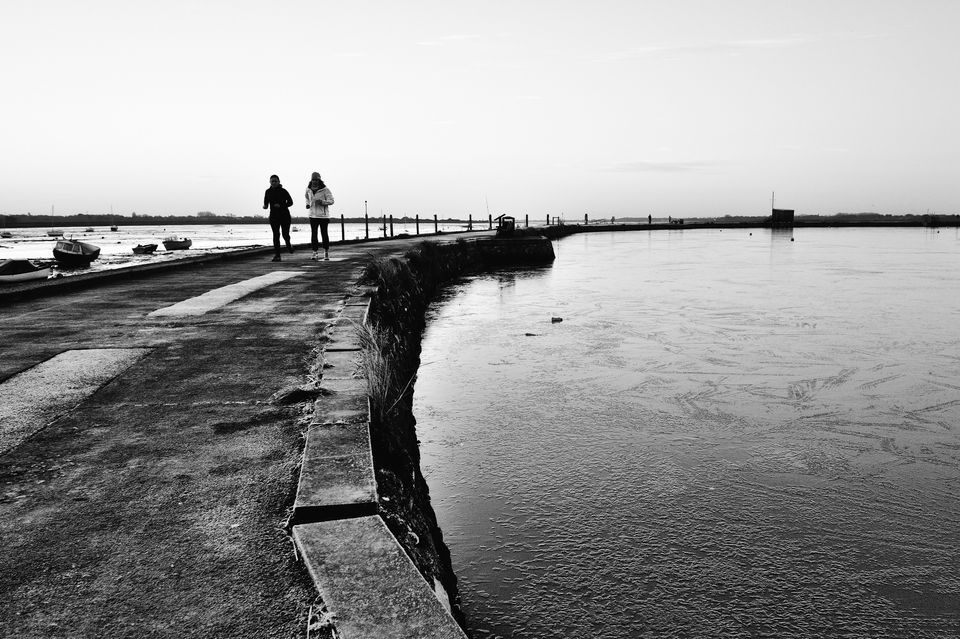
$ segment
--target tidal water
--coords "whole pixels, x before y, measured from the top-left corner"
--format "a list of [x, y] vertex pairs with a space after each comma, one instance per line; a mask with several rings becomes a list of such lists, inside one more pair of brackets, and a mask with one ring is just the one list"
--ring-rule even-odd
[[414, 397], [423, 464], [436, 512], [453, 558], [470, 632], [475, 637], [960, 637], [960, 236], [957, 229], [905, 229], [797, 229], [793, 231], [697, 230], [582, 234], [554, 243], [558, 258], [551, 267], [488, 274], [457, 285], [431, 310]]
[[[54, 264], [53, 251], [57, 238], [46, 235], [53, 229], [44, 227], [0, 229], [10, 234], [9, 238], [0, 237], [0, 259], [28, 259], [40, 266], [52, 264], [65, 276], [86, 272], [109, 270], [129, 265], [178, 259], [207, 253], [228, 251], [246, 247], [272, 246], [272, 232], [265, 217], [263, 224], [233, 224], [149, 226], [121, 225], [116, 232], [106, 227], [95, 227], [90, 232], [84, 227], [57, 227], [66, 236], [101, 247], [101, 256], [88, 267], [61, 267]], [[330, 220], [329, 233], [331, 242], [367, 238], [380, 238], [390, 235], [390, 226], [384, 229], [382, 223], [346, 223], [341, 226], [337, 220]], [[191, 238], [192, 248], [185, 250], [165, 251], [161, 240], [170, 235]], [[310, 243], [310, 223], [297, 223], [292, 226], [291, 241], [295, 244]], [[403, 233], [415, 235], [417, 231], [416, 223], [402, 224], [398, 222], [393, 225], [393, 236]], [[137, 244], [158, 244], [156, 252], [151, 255], [136, 255], [131, 251]], [[465, 231], [467, 223], [447, 223], [436, 226], [443, 232]], [[433, 233], [434, 226], [431, 220], [421, 222], [419, 229], [421, 233]], [[476, 223], [474, 228], [487, 228]]]

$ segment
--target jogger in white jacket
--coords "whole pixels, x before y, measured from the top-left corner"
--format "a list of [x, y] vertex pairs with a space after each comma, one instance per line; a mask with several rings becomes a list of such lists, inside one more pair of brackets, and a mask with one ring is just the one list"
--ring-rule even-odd
[[311, 227], [311, 243], [313, 251], [312, 260], [319, 260], [317, 231], [319, 227], [322, 238], [322, 244], [324, 251], [324, 260], [329, 260], [329, 237], [328, 233], [329, 215], [329, 206], [335, 203], [331, 192], [323, 182], [318, 172], [313, 172], [312, 176], [305, 193], [306, 201], [306, 207], [309, 211], [309, 219]]

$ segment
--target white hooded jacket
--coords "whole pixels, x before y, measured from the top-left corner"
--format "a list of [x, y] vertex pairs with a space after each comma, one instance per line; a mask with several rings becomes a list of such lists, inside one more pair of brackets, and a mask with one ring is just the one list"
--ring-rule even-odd
[[308, 185], [305, 193], [307, 206], [310, 210], [308, 216], [312, 218], [329, 218], [329, 211], [328, 207], [334, 203], [334, 199], [330, 190], [326, 186], [314, 193]]

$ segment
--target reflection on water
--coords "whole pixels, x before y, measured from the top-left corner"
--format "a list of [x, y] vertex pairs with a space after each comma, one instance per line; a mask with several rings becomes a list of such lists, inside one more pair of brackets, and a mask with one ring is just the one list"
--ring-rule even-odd
[[955, 233], [922, 229], [795, 229], [791, 235], [752, 230], [644, 232], [576, 235], [560, 242], [553, 268], [494, 274], [463, 284], [435, 309], [426, 335], [415, 401], [423, 463], [474, 636], [535, 637], [798, 637], [825, 636], [954, 637], [960, 635], [960, 358], [956, 326], [960, 316], [960, 240]]

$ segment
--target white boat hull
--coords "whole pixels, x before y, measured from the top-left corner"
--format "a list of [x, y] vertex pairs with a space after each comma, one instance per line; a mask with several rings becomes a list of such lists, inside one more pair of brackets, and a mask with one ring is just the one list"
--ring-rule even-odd
[[7, 283], [28, 281], [46, 279], [52, 275], [52, 268], [48, 267], [37, 271], [25, 273], [6, 275], [0, 275], [0, 283]]

